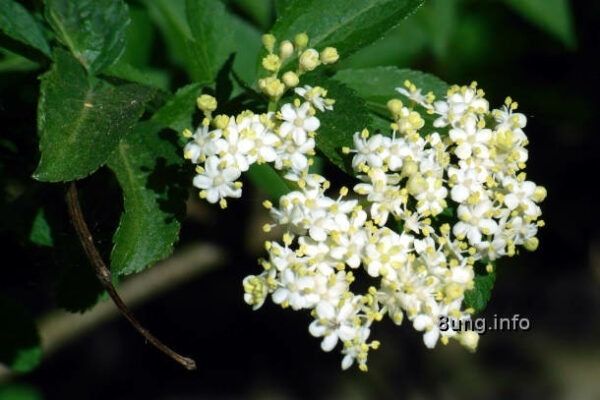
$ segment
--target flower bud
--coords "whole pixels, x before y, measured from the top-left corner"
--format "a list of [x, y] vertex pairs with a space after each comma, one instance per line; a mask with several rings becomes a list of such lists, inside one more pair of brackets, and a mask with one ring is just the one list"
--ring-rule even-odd
[[273, 98], [277, 98], [281, 96], [285, 90], [285, 85], [277, 78], [269, 77], [259, 80], [259, 86], [265, 94]]
[[269, 53], [272, 53], [273, 51], [276, 40], [275, 36], [271, 34], [264, 34], [262, 37], [262, 43]]
[[294, 51], [294, 47], [291, 41], [287, 40], [284, 40], [280, 45], [280, 56], [283, 60], [287, 59], [293, 55]]
[[300, 66], [301, 70], [307, 71], [311, 71], [315, 69], [320, 63], [319, 58], [319, 54], [316, 50], [312, 49], [308, 49], [300, 55]]
[[205, 113], [209, 114], [217, 108], [217, 103], [216, 99], [212, 96], [204, 94], [197, 98], [197, 107]]
[[282, 77], [283, 83], [288, 87], [292, 88], [297, 86], [299, 82], [299, 78], [297, 74], [292, 71], [287, 71], [289, 72], [284, 73]]
[[296, 47], [300, 50], [304, 49], [308, 44], [309, 40], [308, 35], [305, 33], [300, 33], [295, 36], [294, 40]]
[[524, 241], [523, 245], [526, 250], [530, 251], [534, 251], [538, 248], [539, 244], [539, 241], [535, 236]]
[[410, 177], [407, 183], [407, 189], [411, 195], [416, 196], [427, 190], [427, 183], [420, 173], [416, 173]]
[[226, 115], [222, 114], [221, 115], [217, 115], [213, 120], [213, 125], [218, 129], [225, 129], [229, 123], [230, 118]]
[[336, 48], [331, 47], [327, 47], [320, 53], [320, 57], [323, 64], [332, 64], [339, 60], [339, 55]]
[[387, 102], [387, 106], [388, 110], [392, 113], [393, 117], [396, 118], [401, 114], [403, 105], [402, 101], [398, 99], [392, 99]]
[[545, 187], [541, 186], [536, 186], [532, 199], [536, 202], [540, 202], [544, 200], [546, 198], [547, 194]]
[[403, 177], [410, 177], [414, 175], [418, 170], [418, 166], [415, 162], [411, 161], [405, 161], [403, 165], [402, 170], [401, 172]]
[[466, 348], [471, 351], [475, 351], [477, 347], [479, 339], [479, 335], [477, 332], [471, 331], [465, 331], [461, 333], [460, 333], [458, 338], [460, 343]]
[[281, 62], [280, 57], [274, 54], [270, 54], [265, 57], [264, 57], [262, 61], [262, 65], [265, 70], [269, 72], [275, 73], [276, 72], [280, 69], [281, 65]]

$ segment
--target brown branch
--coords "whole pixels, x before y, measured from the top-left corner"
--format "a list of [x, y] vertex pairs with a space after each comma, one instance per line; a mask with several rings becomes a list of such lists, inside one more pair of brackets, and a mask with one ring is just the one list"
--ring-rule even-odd
[[84, 250], [87, 256], [94, 268], [97, 276], [103, 286], [119, 310], [136, 330], [149, 342], [159, 350], [189, 370], [196, 370], [196, 364], [193, 359], [180, 355], [164, 344], [140, 324], [123, 301], [117, 292], [112, 282], [112, 275], [99, 253], [94, 243], [93, 238], [85, 221], [78, 198], [77, 188], [73, 181], [69, 186], [66, 198], [68, 206], [69, 213], [77, 234]]

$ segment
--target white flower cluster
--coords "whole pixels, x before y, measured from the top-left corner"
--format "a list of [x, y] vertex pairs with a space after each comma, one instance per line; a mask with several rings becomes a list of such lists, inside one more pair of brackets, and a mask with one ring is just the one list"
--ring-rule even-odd
[[[267, 257], [260, 260], [263, 272], [244, 278], [244, 300], [256, 309], [262, 306], [269, 295], [276, 304], [296, 310], [310, 310], [313, 320], [309, 326], [310, 334], [321, 339], [322, 350], [331, 351], [341, 342], [343, 370], [356, 362], [361, 370], [367, 370], [368, 350], [379, 348], [379, 341], [370, 340], [371, 325], [387, 316], [398, 326], [406, 319], [421, 333], [427, 348], [454, 339], [472, 351], [477, 347], [479, 336], [475, 331], [439, 330], [440, 320], [469, 320], [474, 310], [464, 304], [465, 292], [474, 288], [475, 265], [516, 254], [518, 245], [532, 251], [538, 246], [537, 231], [543, 224], [539, 204], [546, 195], [545, 189], [526, 179], [523, 171], [527, 159], [526, 116], [515, 112], [518, 105], [509, 98], [501, 109], [492, 110], [477, 85], [451, 87], [444, 98], [437, 101], [432, 93], [424, 94], [409, 81], [396, 90], [408, 100], [391, 99], [387, 105], [392, 117], [391, 135], [371, 134], [366, 130], [354, 133], [354, 148], [343, 148], [345, 154], [353, 154], [352, 166], [360, 182], [350, 190], [342, 186], [336, 199], [325, 194], [331, 184], [322, 176], [308, 172], [315, 149], [315, 135], [321, 124], [316, 111], [332, 111], [333, 102], [322, 87], [297, 87], [299, 76], [320, 64], [337, 60], [336, 49], [305, 49], [309, 39], [302, 34], [280, 44], [279, 56], [274, 53], [275, 38], [267, 34], [262, 39], [269, 53], [263, 60], [263, 68], [272, 75], [259, 81], [259, 87], [270, 97], [270, 110], [286, 90], [293, 88], [299, 97], [274, 111], [256, 115], [248, 110], [236, 116], [212, 115], [217, 101], [206, 95], [197, 100], [206, 117], [197, 132], [183, 132], [192, 139], [185, 147], [185, 156], [198, 166], [194, 183], [202, 198], [225, 207], [227, 197], [241, 197], [240, 175], [256, 163], [271, 163], [297, 189], [281, 197], [277, 205], [265, 201], [274, 222], [263, 227], [266, 232], [279, 225], [284, 231], [281, 241], [266, 242]], [[289, 71], [278, 77], [282, 63], [296, 51], [299, 59], [296, 72]], [[356, 277], [369, 279], [374, 283], [363, 293], [356, 293], [351, 286]]]
[[[391, 136], [371, 135], [365, 130], [354, 135], [354, 148], [344, 152], [354, 154], [352, 164], [361, 182], [354, 187], [354, 192], [368, 201], [368, 215], [356, 199], [346, 200], [349, 191], [343, 187], [337, 200], [324, 194], [330, 184], [321, 176], [305, 173], [298, 183], [299, 189], [282, 197], [277, 208], [266, 202], [276, 224], [286, 228], [281, 243], [267, 242], [268, 258], [261, 261], [264, 273], [244, 279], [245, 301], [258, 309], [270, 293], [275, 303], [295, 310], [309, 309], [314, 320], [309, 327], [311, 335], [322, 338], [321, 349], [329, 351], [342, 341], [342, 368], [346, 369], [355, 362], [365, 371], [368, 351], [379, 347], [379, 341], [368, 341], [372, 324], [387, 315], [399, 326], [406, 317], [417, 331], [422, 331], [425, 345], [432, 349], [439, 340], [445, 345], [451, 337], [473, 351], [480, 337], [473, 331], [439, 330], [440, 318], [468, 321], [474, 311], [463, 304], [465, 292], [474, 288], [474, 263], [492, 261], [502, 256], [513, 256], [520, 244], [531, 250], [537, 247], [536, 231], [541, 224], [539, 203], [545, 196], [545, 189], [526, 180], [523, 172], [527, 158], [524, 115], [514, 112], [517, 104], [508, 99], [502, 109], [490, 111], [482, 92], [476, 86], [451, 88], [443, 100], [436, 101], [432, 95], [424, 96], [408, 81], [399, 91], [411, 99], [413, 107], [406, 107], [398, 98], [387, 103], [393, 118]], [[353, 293], [351, 284], [360, 270], [380, 282], [362, 294]], [[415, 107], [421, 107], [437, 117], [430, 128]], [[438, 130], [423, 135], [425, 128]]]
[[[184, 148], [184, 156], [196, 165], [197, 174], [192, 183], [200, 190], [200, 196], [212, 203], [219, 203], [224, 209], [227, 205], [226, 197], [239, 198], [242, 193], [242, 184], [238, 180], [243, 172], [247, 171], [253, 163], [272, 163], [276, 169], [285, 171], [287, 179], [296, 180], [310, 165], [309, 157], [313, 155], [315, 144], [314, 135], [320, 124], [319, 119], [314, 116], [315, 110], [310, 102], [297, 99], [292, 103], [285, 103], [277, 113], [256, 114], [246, 111], [236, 116], [217, 115], [214, 119], [205, 118], [201, 127], [193, 134], [189, 131], [183, 133], [192, 139]], [[213, 98], [205, 95], [199, 102], [208, 101]], [[315, 101], [322, 102], [323, 98], [317, 97]], [[314, 88], [303, 88], [308, 91]]]
[[[296, 87], [299, 83], [299, 76], [308, 71], [312, 71], [320, 65], [334, 63], [339, 57], [335, 48], [326, 48], [320, 54], [313, 48], [306, 49], [309, 39], [306, 34], [297, 34], [294, 40], [295, 44], [288, 40], [281, 42], [279, 55], [273, 54], [276, 38], [268, 34], [263, 36], [263, 43], [269, 53], [262, 61], [263, 67], [270, 76], [259, 80], [259, 87], [270, 99], [274, 106], [286, 91], [293, 88], [298, 97], [291, 103], [283, 104], [276, 113], [272, 111], [258, 115], [248, 110], [235, 116], [219, 115], [213, 118], [211, 113], [217, 109], [216, 99], [208, 94], [198, 97], [197, 104], [205, 116], [201, 126], [193, 133], [188, 129], [183, 132], [184, 136], [191, 139], [184, 148], [184, 157], [197, 165], [193, 185], [200, 189], [200, 197], [212, 203], [219, 203], [223, 209], [227, 206], [227, 197], [240, 198], [242, 193], [242, 183], [238, 180], [243, 172], [247, 172], [252, 164], [272, 163], [276, 169], [282, 171], [287, 180], [297, 181], [309, 167], [315, 146], [314, 136], [321, 123], [315, 115], [317, 111], [329, 111], [333, 109], [334, 100], [326, 98], [327, 92], [324, 88], [308, 86]], [[296, 50], [299, 59], [296, 72], [290, 71], [283, 74], [282, 81], [277, 77], [283, 62], [291, 57]]]

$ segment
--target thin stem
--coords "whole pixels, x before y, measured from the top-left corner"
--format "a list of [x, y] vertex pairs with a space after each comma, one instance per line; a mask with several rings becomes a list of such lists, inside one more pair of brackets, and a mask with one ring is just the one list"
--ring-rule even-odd
[[87, 256], [94, 268], [97, 276], [103, 286], [119, 310], [136, 330], [150, 343], [169, 357], [189, 370], [196, 370], [196, 364], [193, 359], [180, 355], [164, 344], [154, 336], [138, 322], [117, 292], [112, 282], [112, 275], [109, 269], [104, 262], [95, 245], [93, 239], [83, 215], [79, 201], [76, 185], [73, 181], [69, 186], [66, 198], [68, 206], [68, 210], [72, 221], [79, 239]]

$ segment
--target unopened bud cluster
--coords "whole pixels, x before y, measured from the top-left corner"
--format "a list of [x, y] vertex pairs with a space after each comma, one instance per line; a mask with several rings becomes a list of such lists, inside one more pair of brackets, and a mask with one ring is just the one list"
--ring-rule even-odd
[[[262, 67], [270, 75], [258, 81], [258, 85], [262, 92], [268, 96], [273, 100], [277, 100], [285, 93], [287, 89], [294, 88], [299, 85], [300, 76], [306, 72], [312, 71], [322, 64], [331, 64], [336, 62], [339, 58], [336, 48], [328, 47], [319, 52], [313, 48], [307, 48], [309, 41], [308, 37], [304, 32], [296, 35], [293, 42], [289, 40], [285, 40], [279, 43], [278, 51], [276, 51], [277, 38], [270, 34], [264, 34], [262, 40], [264, 46], [269, 54], [262, 59]], [[298, 63], [294, 70], [281, 71], [283, 64], [294, 56], [298, 57]]]

